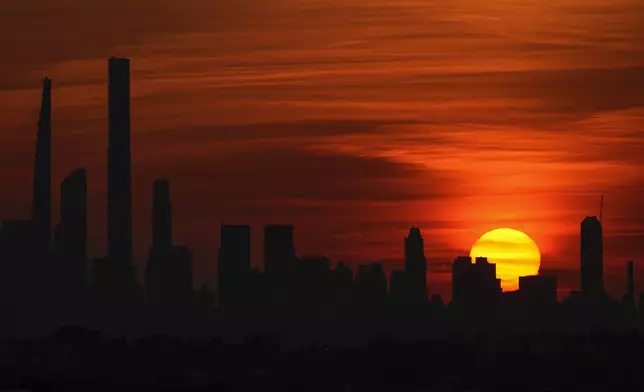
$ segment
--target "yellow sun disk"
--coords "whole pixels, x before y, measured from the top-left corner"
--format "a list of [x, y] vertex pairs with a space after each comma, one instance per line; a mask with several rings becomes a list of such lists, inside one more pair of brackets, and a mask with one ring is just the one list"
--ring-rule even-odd
[[472, 247], [470, 254], [471, 258], [480, 257], [487, 257], [490, 262], [496, 264], [497, 278], [501, 279], [501, 284], [504, 291], [509, 291], [518, 289], [518, 278], [522, 276], [534, 275], [538, 274], [540, 263], [540, 252], [535, 242], [523, 232], [512, 229], [503, 228], [490, 231], [481, 236]]

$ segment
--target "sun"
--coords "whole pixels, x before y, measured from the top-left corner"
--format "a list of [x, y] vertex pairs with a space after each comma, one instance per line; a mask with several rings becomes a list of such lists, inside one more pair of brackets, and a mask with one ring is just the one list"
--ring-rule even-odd
[[490, 263], [496, 264], [496, 270], [497, 278], [501, 279], [501, 284], [503, 291], [512, 291], [518, 289], [518, 278], [522, 276], [537, 275], [539, 271], [541, 257], [540, 252], [535, 242], [526, 234], [518, 230], [507, 228], [500, 228], [488, 232], [481, 236], [472, 247], [470, 255], [473, 259], [476, 257], [487, 257]]

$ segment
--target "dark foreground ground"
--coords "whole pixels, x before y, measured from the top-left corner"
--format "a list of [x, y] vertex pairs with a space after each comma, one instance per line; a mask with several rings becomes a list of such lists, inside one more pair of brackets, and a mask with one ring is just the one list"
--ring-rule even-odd
[[239, 344], [224, 344], [217, 340], [195, 341], [159, 336], [151, 336], [133, 340], [107, 338], [97, 332], [67, 326], [48, 339], [3, 342], [0, 346], [0, 390], [61, 391], [392, 391], [633, 391], [644, 388], [644, 338], [638, 333], [614, 333], [601, 331], [587, 334], [510, 337], [489, 339], [482, 336], [465, 338], [456, 336], [438, 341], [396, 342], [386, 339], [379, 339], [366, 346], [341, 348], [322, 346], [288, 350], [281, 348], [278, 339], [269, 337], [256, 337]]

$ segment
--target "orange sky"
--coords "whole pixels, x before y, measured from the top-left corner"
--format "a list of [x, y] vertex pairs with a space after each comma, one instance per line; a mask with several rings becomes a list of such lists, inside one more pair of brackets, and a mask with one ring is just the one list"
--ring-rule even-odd
[[562, 290], [578, 287], [578, 229], [583, 216], [598, 214], [599, 194], [605, 194], [605, 276], [613, 295], [624, 293], [625, 260], [634, 259], [640, 288], [644, 289], [644, 134], [644, 3], [638, 0], [217, 0], [56, 0], [1, 1], [0, 6], [0, 76], [0, 217], [27, 217], [40, 80], [46, 74], [54, 79], [55, 181], [60, 181], [73, 167], [86, 166], [90, 178], [92, 254], [97, 256], [104, 252], [106, 135], [106, 60], [110, 55], [132, 57], [134, 199], [137, 260], [142, 264], [149, 242], [149, 203], [152, 179], [164, 175], [172, 181], [176, 241], [194, 248], [198, 280], [213, 280], [220, 222], [253, 224], [255, 262], [261, 262], [261, 224], [288, 221], [295, 224], [297, 253], [324, 253], [337, 260], [383, 260], [389, 269], [402, 266], [402, 239], [411, 223], [420, 226], [426, 239], [430, 290], [449, 297], [451, 259], [467, 253], [480, 234], [497, 227], [512, 227], [527, 232], [543, 250], [542, 269], [557, 272]]

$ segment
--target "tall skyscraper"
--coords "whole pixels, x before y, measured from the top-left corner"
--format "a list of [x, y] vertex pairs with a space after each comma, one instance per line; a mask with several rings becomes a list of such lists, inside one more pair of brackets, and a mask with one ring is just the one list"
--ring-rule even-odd
[[132, 259], [131, 176], [130, 125], [130, 60], [125, 58], [110, 58], [108, 65], [109, 78], [108, 83], [108, 121], [109, 125], [108, 148], [107, 177], [107, 192], [108, 258], [113, 267], [118, 270], [117, 274], [125, 273], [131, 267]]
[[598, 298], [604, 295], [603, 272], [603, 244], [602, 223], [594, 216], [584, 218], [581, 224], [581, 255], [580, 259], [581, 267], [581, 292], [584, 297], [589, 298]]
[[169, 182], [165, 179], [159, 179], [154, 182], [153, 187], [152, 227], [152, 235], [153, 249], [160, 252], [168, 252], [172, 245], [172, 208], [170, 196], [170, 187]]
[[264, 231], [264, 253], [265, 271], [269, 278], [279, 280], [286, 279], [290, 272], [295, 259], [294, 240], [294, 230], [292, 225], [267, 225]]
[[249, 293], [248, 281], [251, 270], [250, 267], [250, 227], [245, 225], [221, 225], [221, 238], [218, 258], [219, 306], [225, 309], [233, 308], [243, 304]]
[[98, 298], [112, 311], [119, 312], [127, 308], [141, 304], [143, 295], [133, 264], [131, 186], [130, 116], [130, 60], [125, 58], [110, 58], [108, 62], [108, 117], [109, 133], [108, 138], [107, 185], [107, 257], [95, 267], [95, 287]]
[[411, 303], [423, 303], [427, 302], [427, 291], [426, 276], [427, 268], [426, 259], [424, 253], [424, 242], [419, 228], [413, 227], [409, 230], [409, 234], [405, 239], [405, 273], [407, 276], [407, 283], [409, 286], [409, 292]]
[[41, 105], [38, 126], [34, 170], [33, 186], [32, 217], [35, 227], [35, 232], [37, 243], [33, 245], [42, 253], [41, 257], [48, 254], [51, 249], [51, 79], [45, 78], [43, 82]]
[[87, 287], [88, 274], [87, 257], [87, 182], [85, 169], [73, 170], [61, 183], [60, 214], [60, 222], [56, 230], [56, 242], [55, 251], [57, 262], [57, 267], [60, 277], [59, 282], [61, 290], [68, 294], [67, 300], [80, 298]]

